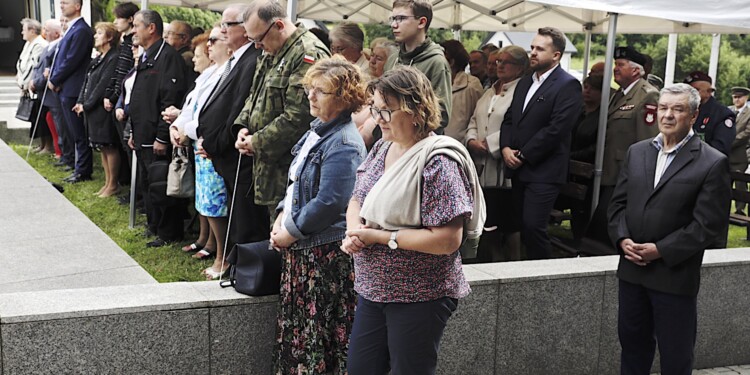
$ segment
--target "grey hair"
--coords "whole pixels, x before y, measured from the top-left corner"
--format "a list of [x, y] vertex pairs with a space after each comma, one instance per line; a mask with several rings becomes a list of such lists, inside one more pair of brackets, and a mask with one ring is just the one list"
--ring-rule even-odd
[[493, 55], [503, 53], [508, 53], [513, 59], [517, 63], [522, 65], [524, 71], [528, 70], [530, 64], [528, 55], [525, 49], [519, 46], [515, 45], [508, 45], [490, 54]]
[[244, 22], [247, 20], [245, 17], [246, 12], [250, 6], [249, 4], [237, 3], [233, 3], [235, 4], [231, 4], [225, 8], [224, 12], [231, 11], [237, 15], [233, 20], [238, 21]]
[[330, 35], [329, 35], [331, 39], [335, 38], [344, 41], [345, 43], [353, 46], [360, 52], [363, 48], [364, 38], [364, 34], [360, 28], [356, 23], [350, 22], [342, 22], [331, 31]]
[[661, 89], [660, 94], [662, 97], [664, 94], [679, 95], [688, 95], [688, 101], [691, 112], [693, 114], [697, 113], [700, 103], [700, 96], [697, 90], [688, 84], [682, 83], [678, 83], [673, 85], [668, 86]]
[[45, 21], [44, 25], [47, 29], [49, 33], [49, 31], [54, 31], [60, 33], [62, 33], [62, 26], [60, 21], [56, 19], [52, 18]]
[[636, 68], [639, 69], [639, 76], [642, 77], [645, 75], [645, 69], [642, 65], [637, 63], [630, 60], [628, 60], [629, 63], [632, 68]]
[[156, 29], [156, 33], [159, 37], [163, 35], [164, 28], [163, 21], [161, 15], [157, 12], [153, 10], [149, 9], [142, 9], [135, 14], [135, 16], [141, 15], [143, 21], [146, 27], [151, 24], [154, 24]]
[[252, 15], [257, 13], [259, 19], [264, 22], [269, 23], [276, 19], [285, 19], [287, 16], [285, 8], [276, 0], [260, 0], [252, 3], [245, 10], [243, 14], [243, 20], [248, 20]]
[[38, 35], [40, 35], [42, 30], [42, 26], [40, 22], [38, 20], [29, 18], [23, 18], [20, 23], [25, 26], [26, 26], [28, 30], [33, 31]]
[[385, 49], [388, 56], [397, 51], [397, 47], [396, 43], [384, 37], [380, 37], [373, 39], [370, 43], [370, 49], [373, 50], [376, 48], [381, 47]]

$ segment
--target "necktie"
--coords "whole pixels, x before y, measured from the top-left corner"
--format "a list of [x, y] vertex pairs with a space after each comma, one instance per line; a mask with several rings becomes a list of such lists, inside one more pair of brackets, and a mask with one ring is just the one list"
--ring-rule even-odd
[[609, 104], [610, 108], [615, 107], [620, 99], [624, 96], [623, 92], [622, 90], [618, 90], [613, 96]]
[[225, 68], [221, 75], [219, 80], [208, 100], [207, 102], [211, 102], [214, 98], [219, 88], [226, 79], [229, 74], [231, 70], [231, 64], [235, 57], [231, 56], [227, 63], [226, 62]]

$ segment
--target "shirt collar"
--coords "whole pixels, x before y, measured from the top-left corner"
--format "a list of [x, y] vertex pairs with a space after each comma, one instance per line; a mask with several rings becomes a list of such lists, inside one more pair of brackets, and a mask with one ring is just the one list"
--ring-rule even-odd
[[233, 57], [235, 58], [235, 61], [240, 59], [243, 55], [250, 47], [250, 46], [254, 46], [253, 45], [252, 41], [251, 43], [247, 43], [240, 47], [233, 53]]
[[[692, 128], [691, 128], [686, 136], [671, 150], [664, 152], [668, 154], [676, 153], [694, 136], [694, 132]], [[652, 140], [652, 144], [658, 151], [662, 151], [664, 146], [663, 140], [664, 134], [660, 133]]]
[[532, 80], [535, 82], [540, 84], [544, 82], [551, 74], [557, 67], [560, 64], [556, 64], [556, 65], [543, 74], [539, 77], [538, 78], [536, 73], [532, 73]]
[[71, 30], [74, 25], [78, 20], [82, 18], [82, 16], [80, 16], [76, 18], [68, 21], [68, 28], [63, 35], [67, 34], [67, 32]]
[[631, 90], [640, 79], [638, 80], [636, 80], [629, 85], [625, 88], [622, 90], [623, 94], [623, 95], [627, 95], [630, 90]]

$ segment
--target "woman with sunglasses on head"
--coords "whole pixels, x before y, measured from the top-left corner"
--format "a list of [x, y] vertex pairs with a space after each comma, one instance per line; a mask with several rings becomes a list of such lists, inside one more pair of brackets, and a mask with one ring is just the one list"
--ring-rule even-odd
[[436, 368], [439, 343], [448, 320], [457, 307], [458, 299], [467, 296], [471, 289], [464, 277], [459, 249], [464, 238], [475, 239], [481, 231], [484, 215], [484, 203], [475, 168], [467, 151], [459, 142], [447, 136], [437, 136], [432, 132], [440, 125], [440, 111], [437, 98], [426, 76], [414, 67], [399, 67], [370, 82], [367, 90], [372, 94], [371, 113], [382, 129], [383, 137], [373, 147], [366, 160], [357, 170], [357, 181], [347, 213], [347, 234], [341, 250], [354, 256], [355, 270], [355, 289], [359, 296], [351, 337], [347, 369], [350, 374], [391, 374], [395, 375], [433, 374]]
[[212, 161], [206, 157], [202, 147], [202, 138], [197, 136], [198, 118], [201, 110], [217, 85], [232, 52], [228, 47], [226, 40], [219, 27], [215, 27], [206, 35], [205, 33], [194, 38], [193, 43], [194, 52], [193, 63], [195, 71], [201, 74], [195, 79], [195, 87], [187, 96], [181, 111], [171, 107], [164, 111], [165, 120], [169, 122], [175, 114], [179, 113], [170, 127], [170, 136], [172, 144], [176, 147], [183, 147], [191, 141], [195, 152], [195, 206], [200, 222], [200, 234], [196, 242], [182, 248], [187, 252], [198, 250], [192, 257], [200, 259], [217, 255], [212, 265], [201, 272], [209, 280], [219, 279], [229, 268], [229, 264], [223, 259], [228, 213], [226, 187], [223, 180], [215, 170]]
[[359, 68], [340, 56], [320, 60], [310, 67], [302, 81], [310, 104], [310, 114], [316, 117], [309, 129], [291, 150], [294, 157], [288, 172], [289, 181], [285, 197], [277, 206], [277, 217], [271, 233], [271, 245], [281, 252], [282, 270], [274, 362], [274, 374], [345, 374], [348, 345], [356, 300], [352, 259], [339, 251], [346, 228], [345, 212], [354, 187], [357, 168], [365, 158], [366, 149], [350, 116], [365, 104], [365, 81]]
[[[477, 103], [464, 140], [477, 168], [487, 207], [500, 207], [489, 211], [485, 225], [487, 231], [480, 242], [477, 260], [481, 262], [520, 260], [520, 225], [512, 219], [518, 216], [512, 214], [511, 193], [511, 182], [504, 172], [505, 167], [500, 150], [500, 128], [506, 112], [510, 106], [517, 83], [525, 74], [529, 67], [529, 59], [525, 50], [518, 46], [507, 46], [490, 54], [489, 60], [495, 62], [497, 79], [490, 89], [486, 91]], [[502, 233], [503, 238], [499, 239], [495, 234]]]

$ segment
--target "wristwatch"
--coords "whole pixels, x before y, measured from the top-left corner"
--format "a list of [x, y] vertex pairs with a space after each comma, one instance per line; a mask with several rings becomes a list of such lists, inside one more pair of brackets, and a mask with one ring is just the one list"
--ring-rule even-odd
[[398, 231], [393, 231], [392, 233], [391, 231], [390, 239], [388, 242], [388, 246], [389, 248], [394, 250], [398, 248], [398, 244], [396, 240], [397, 235]]

